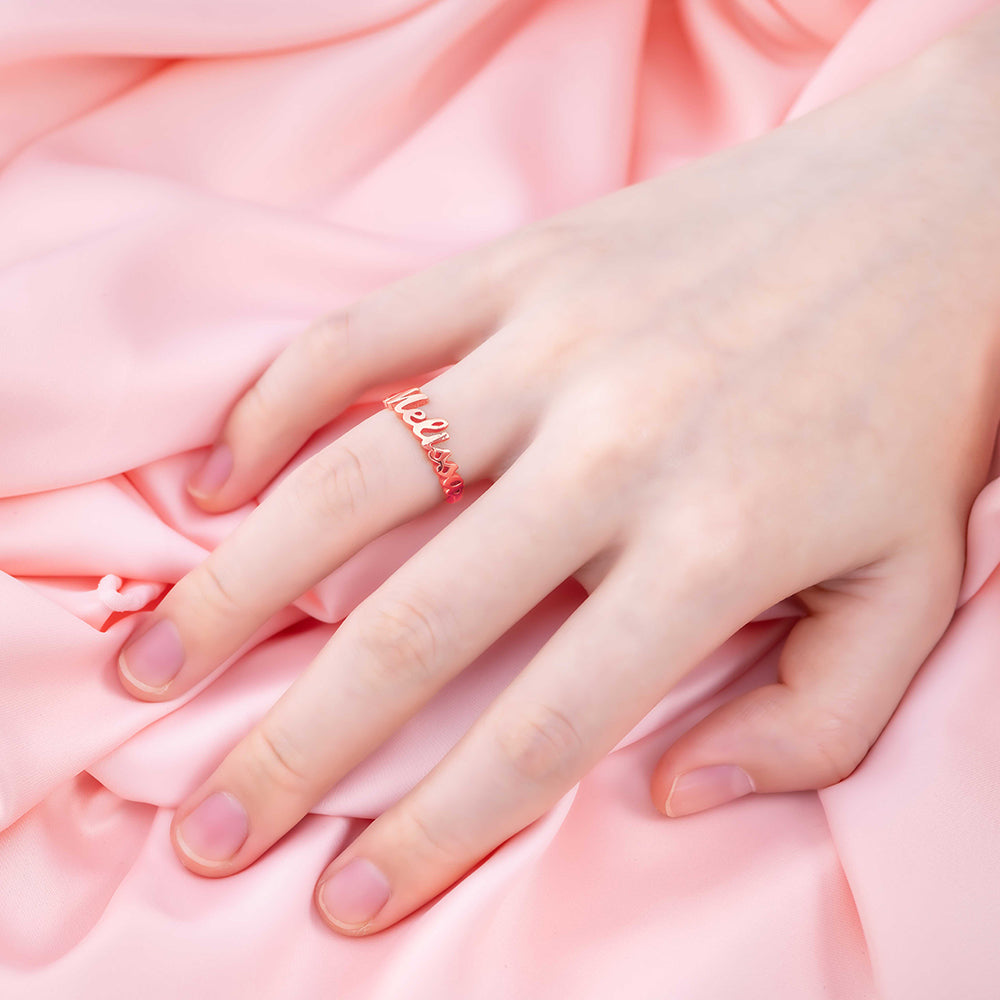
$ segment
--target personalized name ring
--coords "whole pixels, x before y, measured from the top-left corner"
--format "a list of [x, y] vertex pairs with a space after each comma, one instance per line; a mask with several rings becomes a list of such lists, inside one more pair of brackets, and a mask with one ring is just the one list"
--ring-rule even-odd
[[449, 423], [443, 419], [432, 419], [419, 407], [428, 403], [429, 399], [417, 386], [383, 399], [383, 405], [395, 413], [410, 427], [432, 464], [441, 484], [446, 502], [455, 503], [462, 495], [464, 484], [458, 473], [457, 465], [451, 458], [450, 449], [438, 447], [438, 443], [448, 440], [449, 436], [446, 432]]

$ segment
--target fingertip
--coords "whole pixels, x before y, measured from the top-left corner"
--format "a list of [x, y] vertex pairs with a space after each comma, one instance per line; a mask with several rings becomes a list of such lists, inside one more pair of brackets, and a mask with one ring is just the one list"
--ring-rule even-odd
[[218, 507], [216, 496], [230, 478], [234, 467], [234, 458], [231, 448], [224, 442], [220, 442], [211, 449], [201, 465], [190, 478], [186, 488], [194, 500], [203, 507]]
[[366, 858], [354, 857], [346, 864], [340, 864], [332, 874], [326, 874], [318, 881], [314, 894], [314, 902], [319, 913], [330, 928], [348, 936], [359, 936], [374, 932], [372, 926], [382, 913], [393, 893], [392, 887], [387, 877], [375, 864]]
[[736, 764], [714, 764], [689, 769], [675, 776], [666, 797], [661, 806], [661, 810], [667, 817], [678, 817], [704, 811], [727, 803], [756, 791], [756, 784], [747, 772]]
[[707, 810], [750, 794], [802, 789], [801, 777], [804, 761], [792, 751], [805, 738], [796, 724], [797, 714], [788, 703], [790, 692], [782, 683], [771, 683], [754, 688], [717, 707], [684, 733], [662, 754], [651, 776], [650, 791], [653, 804], [664, 817], [675, 818]]
[[313, 893], [313, 906], [323, 924], [328, 930], [345, 937], [356, 938], [365, 937], [375, 932], [369, 924], [350, 926], [342, 925], [334, 920], [325, 908], [322, 898], [323, 889], [327, 879], [318, 881]]
[[333, 919], [326, 909], [323, 902], [323, 890], [328, 878], [321, 878], [314, 888], [312, 902], [315, 910], [324, 926], [330, 931], [346, 937], [361, 937], [370, 932], [366, 926], [347, 927], [340, 924]]
[[161, 619], [137, 637], [131, 637], [119, 653], [117, 661], [119, 680], [123, 688], [132, 696], [145, 701], [163, 701], [175, 696], [170, 684], [183, 665], [185, 654], [178, 629], [168, 619]]
[[247, 809], [232, 792], [217, 789], [204, 797], [190, 810], [184, 803], [176, 810], [171, 827], [171, 838], [175, 853], [186, 867], [197, 874], [209, 877], [222, 877], [242, 871], [250, 862], [240, 858], [241, 851], [250, 835], [251, 821]]
[[120, 654], [118, 660], [118, 673], [119, 681], [124, 691], [135, 699], [148, 702], [158, 702], [166, 700], [167, 686], [157, 689], [153, 689], [139, 683], [132, 675], [122, 654]]
[[176, 833], [170, 833], [171, 845], [176, 858], [183, 867], [193, 874], [210, 879], [222, 879], [241, 872], [248, 866], [249, 862], [239, 866], [234, 865], [230, 862], [213, 864], [205, 862], [193, 856], [185, 845], [182, 837]]

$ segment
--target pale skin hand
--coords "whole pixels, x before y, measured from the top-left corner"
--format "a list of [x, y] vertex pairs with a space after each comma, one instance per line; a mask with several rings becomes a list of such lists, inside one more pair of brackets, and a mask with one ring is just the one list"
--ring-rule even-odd
[[[225, 485], [198, 500], [207, 511], [227, 511], [256, 496], [310, 435], [369, 388], [452, 364], [426, 384], [429, 415], [450, 421], [448, 445], [467, 484], [492, 484], [346, 618], [322, 652], [176, 813], [170, 836], [184, 865], [203, 876], [225, 876], [246, 868], [297, 823], [337, 781], [569, 575], [589, 596], [428, 776], [377, 819], [320, 874], [314, 901], [329, 926], [355, 936], [385, 929], [436, 896], [562, 797], [697, 663], [759, 612], [795, 594], [806, 611], [781, 650], [778, 681], [736, 698], [704, 718], [667, 750], [651, 776], [652, 806], [675, 817], [722, 801], [706, 790], [666, 800], [679, 775], [704, 766], [738, 765], [760, 793], [819, 789], [846, 778], [866, 755], [952, 616], [963, 568], [967, 513], [986, 476], [998, 419], [1000, 186], [996, 86], [983, 83], [999, 32], [993, 14], [863, 90], [760, 139], [621, 191], [411, 276], [310, 327], [284, 351], [232, 411], [221, 437], [235, 461]], [[383, 408], [297, 467], [209, 557], [171, 589], [148, 623], [173, 622], [184, 664], [165, 688], [145, 690], [129, 676], [141, 666], [130, 641], [120, 673], [126, 690], [145, 701], [174, 699], [218, 667], [272, 615], [374, 538], [443, 500], [440, 484], [409, 428]], [[222, 790], [240, 800], [249, 816], [248, 836], [229, 859], [211, 862], [186, 855], [179, 826], [208, 795]], [[337, 923], [319, 902], [322, 883], [360, 857], [380, 868], [392, 892], [372, 920], [353, 866], [345, 923]]]

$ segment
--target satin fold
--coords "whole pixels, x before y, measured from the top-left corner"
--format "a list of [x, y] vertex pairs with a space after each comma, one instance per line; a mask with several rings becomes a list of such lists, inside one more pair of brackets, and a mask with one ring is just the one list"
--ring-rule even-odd
[[[253, 505], [216, 517], [198, 511], [183, 487], [244, 388], [311, 319], [446, 256], [774, 127], [866, 82], [989, 5], [985, 0], [435, 0], [285, 0], [33, 0], [0, 8], [0, 698], [0, 987], [4, 1000], [313, 997], [371, 1000], [462, 998], [826, 998], [830, 1000], [990, 1000], [1000, 984], [1000, 671], [1000, 464], [973, 506], [959, 610], [873, 749], [851, 777], [823, 791], [756, 796], [673, 822], [652, 809], [648, 781], [657, 758], [678, 736], [728, 698], [774, 679], [782, 641], [799, 611], [788, 601], [766, 611], [699, 664], [560, 802], [443, 894], [391, 929], [363, 941], [333, 935], [312, 909], [311, 891], [323, 867], [371, 820], [416, 785], [586, 596], [567, 580], [324, 797], [297, 827], [243, 873], [215, 881], [187, 872], [166, 836], [174, 809], [280, 696], [355, 606], [459, 512], [444, 504], [376, 539], [259, 630], [234, 657], [186, 696], [160, 705], [131, 700], [116, 681], [115, 654], [162, 594], [236, 527]], [[374, 387], [316, 436], [291, 466], [380, 408], [381, 387]]]

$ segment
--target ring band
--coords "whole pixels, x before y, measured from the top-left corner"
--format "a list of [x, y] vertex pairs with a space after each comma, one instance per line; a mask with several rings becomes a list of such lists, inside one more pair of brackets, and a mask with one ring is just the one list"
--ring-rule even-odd
[[437, 447], [435, 443], [449, 440], [449, 435], [445, 432], [449, 422], [443, 419], [430, 419], [425, 411], [416, 407], [429, 402], [427, 395], [416, 386], [384, 398], [383, 405], [397, 414], [403, 422], [409, 425], [430, 460], [441, 483], [446, 502], [455, 503], [462, 495], [464, 484], [458, 473], [456, 464], [450, 457], [450, 449]]

